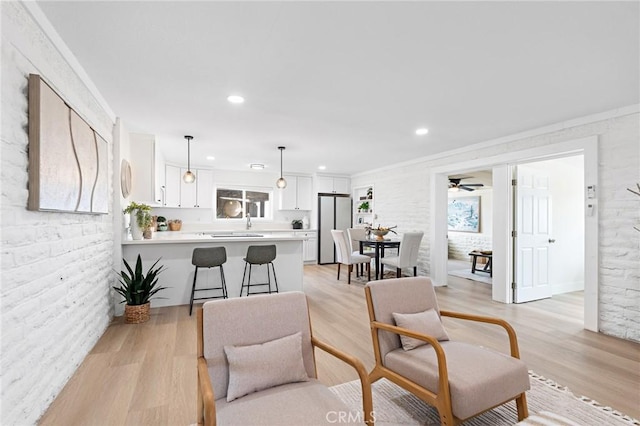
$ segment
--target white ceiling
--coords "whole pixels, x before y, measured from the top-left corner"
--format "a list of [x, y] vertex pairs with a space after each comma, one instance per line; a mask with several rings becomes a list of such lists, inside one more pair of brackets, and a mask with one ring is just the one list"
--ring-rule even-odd
[[[456, 148], [595, 113], [640, 103], [640, 11], [638, 2], [180, 2], [81, 2], [39, 1], [40, 6], [112, 108], [131, 131], [155, 134], [168, 160], [187, 163], [185, 134], [193, 135], [191, 163], [202, 166], [248, 170], [248, 163], [264, 163], [271, 171], [279, 170], [279, 145], [285, 145], [284, 171], [314, 173], [319, 165], [326, 165], [329, 173], [355, 173]], [[225, 100], [229, 94], [242, 94], [247, 102], [234, 106]], [[415, 136], [416, 127], [428, 126], [429, 135]], [[204, 156], [213, 154], [217, 160], [208, 163]]]

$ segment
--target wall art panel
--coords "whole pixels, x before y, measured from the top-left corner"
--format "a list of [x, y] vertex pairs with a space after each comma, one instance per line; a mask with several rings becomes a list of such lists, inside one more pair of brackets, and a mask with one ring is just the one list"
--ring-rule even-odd
[[46, 83], [38, 75], [32, 74], [29, 77], [29, 190], [28, 209], [32, 210], [89, 213], [108, 213], [108, 144]]

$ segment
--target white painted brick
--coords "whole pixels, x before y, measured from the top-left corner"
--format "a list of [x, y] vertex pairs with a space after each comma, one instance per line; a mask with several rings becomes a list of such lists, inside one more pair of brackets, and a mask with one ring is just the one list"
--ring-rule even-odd
[[34, 424], [65, 384], [107, 327], [113, 314], [109, 285], [113, 280], [112, 263], [113, 249], [112, 215], [85, 215], [27, 211], [28, 187], [28, 143], [27, 78], [29, 73], [40, 74], [96, 128], [111, 146], [112, 121], [37, 26], [20, 2], [2, 2], [2, 61], [0, 135], [1, 148], [0, 175], [2, 180], [0, 214], [1, 266], [0, 309], [2, 332], [0, 363], [3, 407], [0, 424]]
[[[629, 297], [610, 295], [608, 291], [640, 290], [640, 234], [632, 229], [640, 220], [640, 200], [624, 189], [640, 180], [640, 152], [638, 148], [640, 121], [640, 113], [587, 124], [462, 153], [457, 153], [434, 160], [393, 168], [382, 173], [377, 171], [352, 177], [352, 186], [374, 185], [376, 203], [375, 208], [380, 217], [377, 222], [384, 224], [396, 224], [425, 230], [425, 238], [422, 243], [419, 255], [419, 269], [428, 273], [430, 269], [429, 248], [429, 180], [430, 168], [449, 163], [455, 163], [572, 140], [597, 135], [599, 139], [599, 167], [598, 200], [600, 249], [599, 256], [599, 307], [601, 332], [615, 336], [639, 341], [637, 325], [632, 330], [630, 321], [625, 318]], [[398, 205], [404, 206], [399, 211]]]

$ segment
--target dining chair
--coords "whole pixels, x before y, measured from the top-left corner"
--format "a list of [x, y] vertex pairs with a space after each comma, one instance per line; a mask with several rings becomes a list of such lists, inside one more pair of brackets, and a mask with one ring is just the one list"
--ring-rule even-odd
[[[366, 239], [366, 230], [363, 228], [348, 228], [347, 231], [348, 240], [350, 244], [350, 249], [352, 254], [360, 254], [368, 256], [372, 258], [375, 256], [375, 251], [369, 247], [365, 247], [362, 254], [360, 251], [360, 241]], [[360, 264], [360, 268], [363, 268], [364, 264]], [[360, 274], [362, 274], [364, 270], [360, 269]]]
[[398, 256], [385, 256], [380, 259], [381, 267], [381, 279], [384, 275], [384, 265], [392, 266], [396, 268], [396, 277], [400, 278], [402, 273], [402, 269], [413, 267], [414, 276], [417, 276], [417, 260], [420, 244], [424, 234], [423, 232], [409, 232], [402, 235]]
[[366, 265], [369, 281], [371, 278], [371, 257], [351, 252], [351, 245], [347, 240], [347, 236], [344, 230], [330, 230], [335, 244], [337, 257], [338, 268], [337, 279], [340, 280], [340, 267], [342, 263], [348, 266], [348, 284], [350, 284], [351, 277], [351, 273], [353, 269], [353, 265], [364, 264]]

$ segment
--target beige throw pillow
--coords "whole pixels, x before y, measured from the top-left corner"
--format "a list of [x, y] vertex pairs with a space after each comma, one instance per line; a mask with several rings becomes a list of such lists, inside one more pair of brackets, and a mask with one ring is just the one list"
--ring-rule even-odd
[[[423, 312], [410, 314], [392, 313], [397, 326], [419, 333], [428, 335], [433, 337], [440, 341], [444, 341], [449, 340], [449, 336], [444, 328], [437, 312], [433, 308]], [[407, 351], [429, 343], [424, 341], [406, 336], [400, 335], [403, 349]]]
[[302, 334], [298, 332], [292, 335], [259, 344], [247, 346], [224, 346], [229, 366], [229, 381], [227, 393], [227, 401], [230, 402], [245, 395], [282, 384], [305, 381], [309, 380], [304, 365], [302, 351]]

